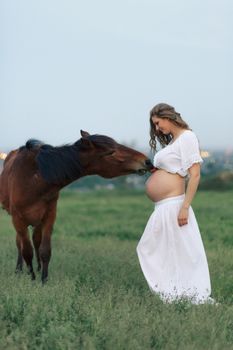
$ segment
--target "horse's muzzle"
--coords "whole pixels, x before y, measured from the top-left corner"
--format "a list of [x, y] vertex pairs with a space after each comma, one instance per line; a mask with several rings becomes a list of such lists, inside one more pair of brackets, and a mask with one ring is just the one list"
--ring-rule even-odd
[[137, 169], [137, 174], [139, 175], [143, 175], [148, 171], [150, 171], [154, 169], [154, 167], [150, 160], [148, 159], [146, 159], [144, 165], [144, 167], [139, 169], [138, 171]]

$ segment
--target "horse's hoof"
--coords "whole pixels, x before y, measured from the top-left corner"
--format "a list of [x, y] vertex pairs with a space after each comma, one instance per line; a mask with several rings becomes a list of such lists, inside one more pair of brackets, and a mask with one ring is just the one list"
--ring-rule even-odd
[[21, 274], [23, 271], [23, 269], [19, 267], [16, 267], [15, 272], [15, 274]]
[[42, 276], [41, 282], [42, 280], [42, 285], [45, 285], [47, 283], [48, 279], [48, 277], [44, 278]]
[[35, 273], [33, 271], [31, 274], [31, 280], [35, 280], [36, 278]]

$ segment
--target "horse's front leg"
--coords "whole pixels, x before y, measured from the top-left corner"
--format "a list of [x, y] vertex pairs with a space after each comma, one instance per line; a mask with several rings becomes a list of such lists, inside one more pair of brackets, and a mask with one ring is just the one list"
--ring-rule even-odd
[[23, 220], [16, 215], [13, 215], [12, 218], [13, 224], [17, 232], [18, 239], [17, 237], [16, 240], [19, 251], [19, 253], [17, 265], [19, 268], [22, 266], [22, 256], [25, 261], [27, 265], [28, 269], [30, 275], [33, 280], [35, 279], [35, 275], [33, 269], [32, 261], [33, 257], [33, 250], [29, 235], [27, 226], [23, 221]]
[[35, 227], [33, 231], [33, 243], [35, 250], [38, 266], [37, 270], [40, 271], [41, 269], [41, 262], [40, 258], [39, 249], [41, 243], [42, 235], [42, 225], [39, 225]]
[[18, 251], [18, 256], [17, 261], [16, 268], [15, 272], [18, 273], [18, 272], [22, 272], [23, 264], [23, 258], [21, 250], [21, 239], [18, 233], [16, 231], [16, 244]]
[[48, 278], [48, 268], [51, 256], [51, 238], [53, 227], [56, 217], [56, 202], [49, 207], [44, 220], [43, 219], [42, 232], [42, 238], [39, 250], [41, 262], [42, 262], [42, 273], [41, 277], [43, 285], [47, 280]]

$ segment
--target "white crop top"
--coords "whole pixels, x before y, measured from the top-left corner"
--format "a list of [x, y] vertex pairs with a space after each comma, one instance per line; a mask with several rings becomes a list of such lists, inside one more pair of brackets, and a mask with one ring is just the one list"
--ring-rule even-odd
[[154, 157], [154, 165], [156, 168], [165, 170], [171, 173], [177, 173], [183, 177], [188, 176], [188, 169], [195, 163], [202, 163], [203, 161], [200, 154], [199, 145], [198, 140], [195, 134], [190, 130], [185, 130], [175, 141], [170, 143], [164, 148], [157, 152]]

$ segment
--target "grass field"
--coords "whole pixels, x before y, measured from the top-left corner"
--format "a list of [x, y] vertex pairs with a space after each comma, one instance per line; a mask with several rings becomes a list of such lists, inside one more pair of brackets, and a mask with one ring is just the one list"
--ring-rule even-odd
[[154, 206], [142, 192], [133, 192], [117, 191], [84, 193], [66, 191], [62, 193], [58, 208], [58, 214], [53, 235], [53, 249], [48, 283], [42, 288], [39, 273], [35, 282], [31, 282], [26, 272], [19, 276], [14, 274], [16, 259], [15, 234], [10, 222], [10, 218], [4, 211], [0, 211], [0, 232], [1, 236], [0, 253], [0, 349], [93, 349], [134, 350], [141, 349], [218, 350], [233, 349], [233, 192], [218, 193], [212, 192], [199, 192], [196, 197], [193, 206], [198, 220], [208, 259], [212, 283], [213, 296], [221, 305], [204, 305], [194, 306], [184, 301], [168, 305], [161, 302], [157, 296], [151, 294], [141, 272], [135, 250], [138, 241]]

